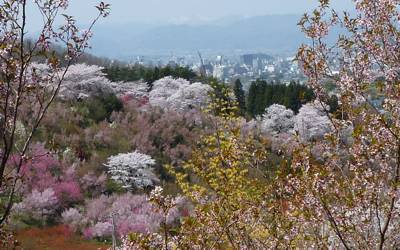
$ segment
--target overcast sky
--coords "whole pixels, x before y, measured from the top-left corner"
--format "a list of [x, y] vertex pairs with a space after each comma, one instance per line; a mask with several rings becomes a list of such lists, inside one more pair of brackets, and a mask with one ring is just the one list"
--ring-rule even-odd
[[[301, 14], [312, 9], [316, 4], [318, 0], [104, 0], [112, 5], [112, 15], [102, 22], [113, 24], [118, 23], [140, 22], [162, 24], [167, 22], [178, 23], [205, 21], [232, 16], [253, 16], [271, 14]], [[74, 16], [83, 23], [88, 23], [92, 17], [96, 15], [96, 11], [93, 7], [99, 0], [70, 0], [70, 5], [69, 14]], [[351, 0], [331, 0], [332, 4], [339, 9], [349, 9]]]

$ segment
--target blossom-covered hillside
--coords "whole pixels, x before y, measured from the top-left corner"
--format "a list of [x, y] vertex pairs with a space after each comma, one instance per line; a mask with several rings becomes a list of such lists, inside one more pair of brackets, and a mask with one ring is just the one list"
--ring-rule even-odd
[[[76, 19], [66, 14], [69, 0], [5, 1], [0, 2], [0, 249], [119, 249], [124, 250], [239, 249], [400, 249], [400, 0], [354, 0], [354, 12], [339, 13], [331, 8], [330, 1], [322, 0], [312, 13], [304, 15], [298, 24], [310, 41], [300, 46], [291, 69], [275, 71], [275, 64], [286, 64], [290, 59], [269, 62], [269, 57], [255, 59], [250, 55], [243, 56], [240, 64], [224, 68], [223, 63], [230, 64], [230, 58], [218, 57], [217, 62], [204, 60], [199, 51], [200, 64], [187, 68], [177, 63], [147, 65], [140, 56], [135, 64], [110, 61], [103, 66], [77, 63], [89, 45], [93, 27], [99, 19], [109, 15], [110, 5], [101, 1], [97, 7], [98, 14], [87, 30], [79, 30]], [[28, 38], [31, 15], [35, 9], [41, 16], [44, 24], [37, 36]], [[245, 78], [225, 79], [223, 73], [253, 67], [263, 79], [255, 79], [255, 74], [247, 74]], [[280, 82], [290, 76], [289, 72], [302, 70], [306, 83], [292, 79]], [[209, 77], [212, 66], [218, 69], [223, 81]], [[335, 43], [329, 34], [333, 31], [343, 32]]]

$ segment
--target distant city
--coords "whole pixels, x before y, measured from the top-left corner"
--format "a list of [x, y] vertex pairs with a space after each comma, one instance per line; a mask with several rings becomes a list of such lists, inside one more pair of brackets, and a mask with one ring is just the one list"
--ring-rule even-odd
[[231, 83], [239, 78], [243, 84], [247, 90], [251, 82], [257, 79], [262, 79], [268, 81], [278, 81], [285, 84], [295, 81], [303, 83], [305, 79], [299, 68], [294, 56], [273, 56], [263, 53], [244, 54], [236, 56], [212, 55], [203, 57], [201, 53], [196, 54], [189, 54], [185, 56], [138, 56], [129, 62], [132, 65], [137, 64], [149, 66], [183, 66], [188, 67], [194, 71], [209, 77], [213, 77], [227, 84]]

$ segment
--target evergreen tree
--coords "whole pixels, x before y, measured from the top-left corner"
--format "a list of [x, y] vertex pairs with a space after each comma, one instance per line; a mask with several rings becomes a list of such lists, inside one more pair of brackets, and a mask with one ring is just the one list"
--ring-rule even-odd
[[250, 86], [247, 101], [247, 111], [250, 116], [254, 117], [256, 114], [256, 102], [257, 90], [257, 86], [256, 82], [252, 82]]
[[268, 83], [266, 81], [260, 80], [258, 80], [256, 81], [257, 85], [257, 89], [256, 106], [256, 115], [262, 114], [267, 106], [267, 100], [264, 95], [268, 87]]
[[140, 65], [133, 65], [135, 66], [124, 67], [112, 66], [104, 69], [103, 71], [108, 79], [115, 82], [119, 81], [123, 81], [125, 82], [142, 80], [146, 81], [151, 88], [152, 83], [167, 76], [171, 76], [175, 78], [182, 78], [191, 81], [195, 80], [197, 77], [196, 73], [187, 67], [179, 67], [181, 66], [173, 67], [169, 66], [161, 67], [151, 67]]
[[278, 81], [268, 83], [265, 81], [259, 79], [251, 84], [249, 92], [248, 101], [248, 114], [253, 117], [263, 114], [266, 108], [267, 108], [274, 104], [278, 104], [283, 105], [297, 113], [303, 104], [309, 102], [314, 99], [314, 95], [311, 89], [310, 89], [304, 85], [297, 83], [293, 81], [288, 85], [283, 84]]
[[239, 78], [235, 81], [234, 88], [234, 92], [236, 99], [238, 103], [241, 114], [244, 114], [246, 110], [246, 106], [245, 95], [242, 84]]

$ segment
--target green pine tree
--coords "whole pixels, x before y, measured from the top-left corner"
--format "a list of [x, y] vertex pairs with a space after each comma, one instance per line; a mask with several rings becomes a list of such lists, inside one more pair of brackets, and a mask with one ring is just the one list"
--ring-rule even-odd
[[242, 84], [239, 78], [235, 81], [234, 88], [234, 93], [239, 106], [240, 112], [242, 115], [246, 112], [246, 106], [245, 95]]
[[257, 84], [256, 82], [252, 82], [250, 86], [247, 101], [247, 111], [250, 116], [254, 117], [256, 114], [256, 106], [257, 88]]

